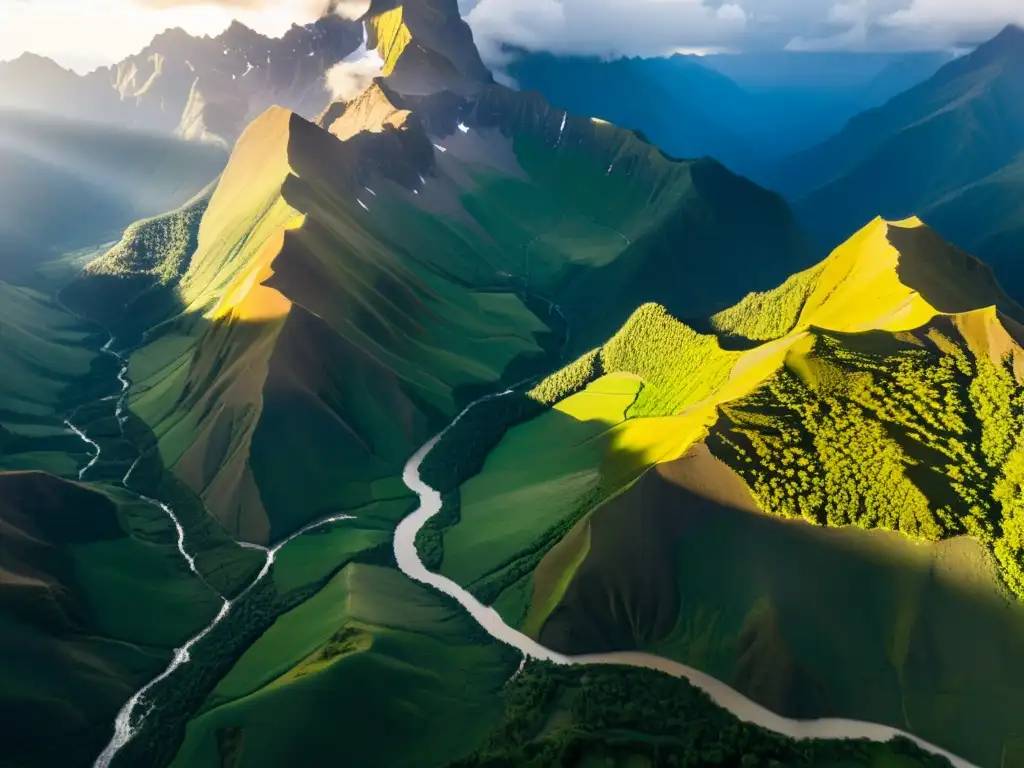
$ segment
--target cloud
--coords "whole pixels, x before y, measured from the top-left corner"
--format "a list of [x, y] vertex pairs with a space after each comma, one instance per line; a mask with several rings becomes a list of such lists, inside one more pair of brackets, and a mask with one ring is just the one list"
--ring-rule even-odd
[[371, 4], [371, 0], [135, 0], [136, 4], [143, 7], [159, 10], [200, 6], [212, 7], [227, 10], [241, 10], [257, 12], [278, 12], [282, 9], [290, 9], [296, 20], [307, 21], [311, 18], [333, 13], [350, 20], [355, 20], [365, 15]]
[[785, 47], [789, 50], [810, 51], [833, 50], [854, 50], [868, 47], [869, 29], [874, 9], [868, 0], [845, 0], [831, 7], [825, 20], [826, 25], [836, 29], [834, 33], [807, 37], [799, 35], [790, 40]]
[[509, 45], [535, 50], [598, 55], [661, 55], [682, 47], [697, 48], [726, 45], [740, 41], [747, 22], [747, 14], [740, 0], [726, 3], [697, 0], [471, 0], [461, 3], [466, 19], [472, 28], [484, 59], [494, 64], [503, 61], [503, 47]]
[[344, 18], [351, 20], [357, 20], [366, 14], [371, 6], [371, 0], [331, 0], [329, 7], [330, 11]]
[[[259, 12], [270, 11], [275, 11], [283, 7], [291, 6], [296, 18], [305, 18], [314, 14], [322, 14], [327, 12], [329, 5], [328, 0], [295, 0], [290, 3], [286, 3], [281, 0], [135, 0], [135, 4], [141, 7], [162, 10], [200, 6], [210, 7], [228, 10], [242, 10]], [[340, 2], [347, 2], [350, 0], [340, 0]]]
[[936, 46], [950, 45], [960, 41], [976, 41], [986, 38], [1003, 26], [1010, 23], [1024, 25], [1024, 2], [1020, 0], [979, 0], [975, 2], [966, 2], [942, 0], [913, 0], [910, 7], [893, 12], [879, 20], [879, 26], [892, 34], [906, 37], [915, 36], [924, 40], [926, 44]]
[[[504, 44], [565, 54], [616, 55], [660, 55], [674, 51], [813, 49], [897, 50], [940, 49], [982, 40], [1012, 22], [1024, 24], [1024, 0], [459, 0], [460, 7], [473, 29], [484, 56], [492, 66], [501, 66]], [[357, 16], [368, 6], [370, 0], [16, 0], [0, 0], [0, 61], [30, 50], [82, 69], [88, 64], [111, 63], [140, 50], [159, 32], [176, 25], [194, 34], [218, 34], [234, 17], [263, 34], [280, 35], [293, 23], [306, 24], [329, 8], [348, 17]], [[97, 23], [97, 4], [102, 5], [102, 24]]]
[[766, 49], [817, 50], [909, 50], [949, 48], [961, 42], [978, 41], [994, 34], [1007, 23], [1024, 23], [1024, 0], [460, 0], [460, 7], [473, 30], [486, 62], [498, 67], [506, 60], [505, 45], [558, 53], [607, 56], [626, 55], [659, 55], [678, 50]]
[[367, 50], [364, 42], [362, 47], [344, 60], [331, 68], [326, 75], [326, 81], [328, 88], [332, 93], [334, 100], [348, 101], [358, 96], [369, 86], [373, 79], [381, 75], [384, 63], [375, 49]]

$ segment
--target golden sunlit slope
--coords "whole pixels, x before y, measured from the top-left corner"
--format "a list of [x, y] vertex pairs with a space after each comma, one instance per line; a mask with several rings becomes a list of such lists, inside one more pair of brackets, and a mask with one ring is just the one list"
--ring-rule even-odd
[[800, 316], [798, 324], [849, 332], [871, 329], [897, 331], [919, 327], [938, 314], [954, 314], [991, 306], [1024, 319], [1024, 311], [1002, 291], [988, 267], [942, 240], [919, 220], [915, 219], [892, 223], [876, 219], [838, 249], [826, 262]]
[[[642, 302], [662, 299], [671, 307], [715, 308], [738, 297], [732, 269], [747, 269], [753, 285], [772, 284], [789, 266], [807, 263], [803, 241], [782, 201], [710, 161], [673, 162], [630, 132], [564, 114], [538, 97], [482, 82], [473, 94], [400, 95], [393, 77], [376, 80], [360, 98], [328, 108], [316, 126], [283, 109], [270, 109], [244, 132], [201, 220], [197, 246], [178, 288], [181, 314], [153, 330], [132, 360], [133, 410], [155, 432], [163, 461], [194, 490], [229, 531], [254, 541], [276, 540], [317, 516], [374, 503], [394, 494], [403, 460], [475, 394], [539, 369], [560, 352], [602, 339]], [[427, 36], [443, 47], [449, 39], [450, 16], [441, 16]], [[748, 220], [743, 228], [731, 226], [730, 207], [740, 204]]]
[[[1010, 458], [1013, 439], [1006, 422], [1024, 400], [1024, 355], [1020, 308], [1008, 300], [983, 264], [947, 245], [916, 220], [891, 224], [879, 220], [869, 225], [820, 264], [770, 292], [752, 296], [711, 320], [721, 336], [697, 332], [656, 305], [645, 305], [596, 353], [545, 381], [530, 394], [554, 405], [551, 412], [510, 432], [489, 459], [482, 475], [463, 487], [463, 515], [449, 539], [473, 541], [474, 507], [484, 510], [498, 503], [487, 479], [490, 465], [496, 478], [520, 461], [519, 495], [574, 479], [572, 489], [537, 503], [535, 519], [549, 524], [593, 507], [595, 500], [617, 495], [658, 463], [675, 461], [711, 436], [719, 453], [726, 448], [764, 510], [817, 522], [862, 522], [931, 538], [967, 530], [999, 552], [1009, 584], [1017, 580], [1015, 522], [1000, 535], [998, 493], [1009, 503], [1014, 493], [994, 482], [999, 473], [1015, 473]], [[814, 456], [838, 446], [823, 436], [807, 442], [820, 426], [815, 419], [850, 426], [855, 411], [865, 423], [892, 422], [892, 426], [846, 437], [857, 456], [845, 460], [841, 474], [813, 481], [808, 479]], [[909, 479], [892, 489], [884, 484], [903, 476], [903, 466], [941, 467], [960, 460], [966, 468], [919, 491]], [[859, 507], [836, 514], [832, 507], [858, 497], [874, 481], [883, 489], [865, 503], [867, 509], [891, 492], [894, 509], [868, 515]], [[849, 461], [882, 462], [852, 497], [842, 496], [843, 478], [860, 476]], [[560, 436], [528, 466], [515, 448], [549, 432]], [[874, 445], [890, 428], [899, 431], [899, 442], [920, 441], [917, 447]], [[458, 450], [458, 430], [440, 446], [437, 463]], [[618, 391], [623, 376], [633, 385], [623, 403], [607, 396], [608, 386]], [[472, 566], [475, 580], [488, 573], [485, 558]], [[916, 501], [904, 511], [898, 505], [907, 493]], [[786, 426], [786, 408], [803, 421]], [[734, 348], [736, 338], [752, 328], [740, 350]], [[775, 318], [778, 332], [770, 335], [765, 319]], [[503, 552], [495, 561], [506, 563], [514, 552]], [[551, 610], [551, 595], [537, 597]], [[590, 467], [586, 480], [578, 474], [581, 466]]]
[[[157, 434], [162, 458], [205, 502], [232, 533], [259, 542], [279, 538], [315, 516], [370, 504], [397, 492], [386, 480], [434, 425], [455, 410], [458, 388], [494, 383], [517, 357], [541, 355], [536, 336], [549, 330], [512, 292], [472, 291], [453, 283], [428, 249], [410, 259], [411, 234], [393, 231], [389, 219], [406, 206], [397, 183], [416, 180], [413, 163], [429, 163], [432, 153], [416, 153], [427, 140], [395, 136], [402, 128], [380, 134], [364, 133], [345, 142], [283, 110], [271, 110], [245, 132], [202, 220], [197, 251], [181, 284], [182, 316], [150, 334], [151, 343], [134, 355], [130, 375], [138, 385], [131, 407]], [[374, 217], [366, 201], [382, 211]]]
[[492, 76], [483, 63], [474, 42], [470, 27], [460, 18], [457, 0], [373, 0], [366, 16], [369, 47], [375, 49], [383, 62], [382, 74], [390, 80], [392, 87], [406, 94], [420, 94], [448, 90], [463, 93], [475, 91], [481, 84], [493, 83]]
[[914, 329], [938, 314], [953, 314], [990, 306], [1019, 321], [1024, 319], [1024, 310], [1002, 290], [989, 267], [941, 238], [917, 218], [897, 222], [873, 220], [833, 252], [825, 261], [788, 279], [783, 285], [769, 292], [750, 294], [736, 305], [712, 317], [710, 326], [720, 333], [756, 341], [769, 341], [810, 326], [839, 331]]
[[[1002, 675], [1024, 630], [1024, 582], [1024, 329], [1015, 318], [1021, 315], [983, 264], [944, 243], [917, 220], [889, 223], [878, 219], [817, 266], [716, 316], [709, 324], [718, 333], [700, 333], [654, 304], [641, 307], [609, 342], [527, 393], [552, 408], [515, 427], [522, 406], [509, 398], [509, 412], [449, 433], [424, 465], [424, 478], [447, 493], [446, 508], [419, 541], [425, 559], [547, 646], [571, 654], [644, 648], [707, 671], [780, 713], [799, 718], [834, 716], [889, 723], [987, 765], [1016, 733], [1017, 719], [1005, 713], [1024, 704], [1024, 678]], [[475, 476], [452, 479], [445, 466], [465, 466], [459, 452], [479, 443], [495, 445]], [[967, 722], [945, 705], [948, 696], [981, 708], [985, 716]], [[957, 615], [971, 615], [978, 631], [957, 631]]]

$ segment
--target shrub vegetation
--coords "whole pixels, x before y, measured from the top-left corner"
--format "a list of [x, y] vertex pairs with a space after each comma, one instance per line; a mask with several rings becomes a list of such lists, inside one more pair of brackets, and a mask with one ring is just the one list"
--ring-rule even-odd
[[732, 768], [792, 768], [798, 766], [860, 766], [895, 765], [937, 768], [949, 766], [947, 759], [926, 753], [909, 740], [898, 739], [882, 744], [864, 740], [794, 740], [739, 720], [686, 681], [648, 670], [617, 666], [562, 666], [530, 660], [504, 690], [505, 712], [485, 745], [471, 755], [452, 763], [450, 768], [651, 764], [661, 766], [726, 766]]
[[1024, 512], [1024, 390], [1016, 382], [1009, 359], [998, 364], [986, 355], [976, 355], [933, 328], [915, 343], [895, 342], [889, 334], [866, 334], [856, 339], [821, 332], [811, 355], [798, 369], [784, 367], [757, 392], [723, 408], [723, 417], [709, 441], [714, 451], [744, 477], [760, 505], [770, 513], [823, 525], [889, 529], [932, 540], [968, 533], [994, 552], [1008, 587], [1024, 599], [1024, 573], [1022, 567]]

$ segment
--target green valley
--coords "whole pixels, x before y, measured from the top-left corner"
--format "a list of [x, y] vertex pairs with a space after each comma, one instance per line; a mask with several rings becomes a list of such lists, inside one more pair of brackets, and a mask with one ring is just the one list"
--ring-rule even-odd
[[[894, 724], [986, 765], [1016, 742], [1021, 686], [1005, 674], [1022, 633], [1017, 464], [1021, 382], [1021, 308], [1003, 293], [988, 271], [914, 221], [871, 224], [819, 265], [767, 293], [753, 295], [707, 322], [714, 335], [692, 330], [655, 305], [643, 308], [596, 355], [524, 395], [539, 399], [565, 381], [552, 409], [506, 431], [475, 475], [456, 484], [435, 470], [437, 486], [450, 493], [435, 536], [434, 564], [544, 645], [572, 655], [643, 648], [708, 672], [775, 711], [795, 717], [837, 716]], [[438, 467], [463, 444], [459, 428], [446, 435], [438, 450]], [[978, 719], [963, 720], [960, 702], [969, 701]]]
[[[1024, 752], [1024, 308], [989, 267], [913, 217], [890, 222], [854, 205], [798, 203], [813, 236], [834, 225], [846, 240], [823, 259], [783, 198], [709, 159], [673, 159], [642, 135], [504, 85], [454, 0], [377, 0], [327, 5], [326, 16], [271, 39], [237, 23], [215, 37], [170, 30], [117, 69], [114, 84], [49, 66], [53, 92], [28, 93], [42, 103], [95, 86], [117, 113], [161, 125], [159, 135], [70, 119], [101, 104], [68, 95], [67, 114], [0, 114], [1, 189], [12, 202], [0, 214], [0, 709], [0, 765], [21, 768], [483, 767], [1014, 768]], [[712, 147], [727, 141], [707, 107], [686, 128]], [[977, 54], [952, 62], [936, 77], [971, 83]], [[892, 103], [935, 105], [927, 83]], [[993, 238], [1014, 218], [1010, 208], [991, 205]], [[631, 89], [628, 73], [599, 95], [623, 101]], [[0, 69], [1, 76], [41, 63], [29, 57]], [[631, 106], [656, 116], [658, 95]], [[328, 85], [338, 96], [311, 120]], [[678, 60], [657, 71], [666, 90]], [[993, 68], [984, 85], [1011, 88]]]

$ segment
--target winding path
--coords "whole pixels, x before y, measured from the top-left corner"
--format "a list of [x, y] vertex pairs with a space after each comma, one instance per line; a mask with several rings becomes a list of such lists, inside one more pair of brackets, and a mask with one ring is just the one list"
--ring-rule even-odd
[[794, 720], [780, 716], [744, 696], [724, 683], [700, 671], [665, 658], [640, 652], [625, 652], [578, 656], [568, 656], [555, 652], [507, 625], [493, 608], [483, 605], [464, 588], [444, 576], [430, 571], [421, 561], [415, 544], [417, 533], [442, 507], [442, 495], [421, 479], [420, 470], [423, 460], [452, 427], [469, 411], [480, 403], [510, 394], [509, 390], [482, 398], [469, 406], [443, 431], [424, 446], [408, 461], [403, 474], [404, 483], [420, 498], [420, 507], [398, 525], [394, 541], [394, 551], [399, 567], [409, 578], [438, 590], [456, 600], [493, 639], [520, 650], [527, 657], [568, 665], [587, 664], [626, 665], [659, 671], [688, 681], [708, 694], [716, 703], [742, 720], [795, 739], [867, 739], [885, 743], [898, 735], [911, 740], [927, 751], [947, 758], [955, 768], [978, 768], [973, 764], [911, 734], [888, 726], [845, 719]]

